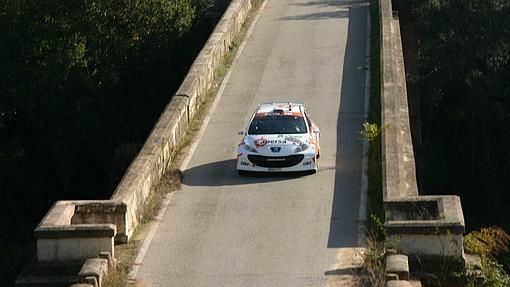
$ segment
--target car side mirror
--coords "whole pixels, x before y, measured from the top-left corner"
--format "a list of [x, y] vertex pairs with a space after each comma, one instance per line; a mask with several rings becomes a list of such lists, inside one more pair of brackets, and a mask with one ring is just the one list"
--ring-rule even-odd
[[244, 131], [240, 130], [242, 131], [238, 131], [238, 135], [244, 135]]

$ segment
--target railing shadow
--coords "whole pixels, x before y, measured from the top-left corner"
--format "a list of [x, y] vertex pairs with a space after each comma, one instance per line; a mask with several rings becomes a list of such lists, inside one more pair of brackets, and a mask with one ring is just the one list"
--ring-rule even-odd
[[321, 8], [338, 7], [340, 10], [334, 11], [316, 12], [312, 13], [288, 16], [282, 18], [279, 20], [322, 20], [344, 18], [349, 18], [350, 12], [349, 10], [354, 8], [359, 8], [367, 5], [365, 0], [321, 0], [319, 1], [312, 1], [304, 3], [294, 3], [288, 4], [293, 6], [308, 7], [316, 6]]
[[360, 5], [349, 7], [348, 15], [349, 19], [347, 41], [344, 59], [341, 87], [340, 106], [337, 121], [337, 142], [335, 179], [333, 201], [328, 242], [328, 248], [351, 247], [358, 246], [360, 196], [361, 192], [362, 140], [359, 133], [364, 119], [364, 103], [365, 63], [367, 20], [366, 7]]

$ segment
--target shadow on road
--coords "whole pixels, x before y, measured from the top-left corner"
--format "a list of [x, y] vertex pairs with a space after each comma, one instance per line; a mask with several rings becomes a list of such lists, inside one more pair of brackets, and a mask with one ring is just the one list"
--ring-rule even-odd
[[358, 8], [362, 6], [366, 6], [366, 0], [320, 0], [318, 1], [312, 1], [305, 3], [292, 3], [287, 5], [306, 7], [314, 6], [323, 7], [337, 7], [341, 9], [337, 11], [320, 12], [288, 16], [282, 18], [279, 20], [322, 20], [344, 18], [350, 18], [350, 13], [349, 9]]
[[236, 159], [223, 160], [225, 161], [214, 162], [198, 166], [188, 169], [183, 172], [183, 184], [190, 186], [217, 186], [244, 185], [271, 182], [278, 181], [291, 180], [304, 175], [305, 177], [306, 173], [251, 173], [244, 175], [238, 175], [236, 168]]
[[365, 55], [367, 8], [359, 5], [349, 7], [349, 19], [346, 49], [344, 59], [340, 106], [337, 122], [337, 142], [335, 179], [333, 201], [328, 244], [328, 248], [353, 247], [358, 247], [358, 230], [361, 178], [362, 144], [362, 140], [359, 134], [364, 120], [364, 105]]

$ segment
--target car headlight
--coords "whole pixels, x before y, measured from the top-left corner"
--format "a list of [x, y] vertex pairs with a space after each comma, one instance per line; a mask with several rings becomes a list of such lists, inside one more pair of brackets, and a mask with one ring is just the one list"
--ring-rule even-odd
[[304, 143], [301, 143], [294, 151], [294, 153], [296, 153], [304, 151], [308, 149], [309, 147], [310, 146]]
[[258, 153], [259, 153], [258, 150], [252, 147], [248, 144], [245, 144], [244, 147], [245, 150], [249, 152]]

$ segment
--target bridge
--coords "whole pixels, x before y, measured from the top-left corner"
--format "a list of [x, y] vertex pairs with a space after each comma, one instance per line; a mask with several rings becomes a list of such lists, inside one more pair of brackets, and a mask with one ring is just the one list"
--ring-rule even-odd
[[[138, 156], [133, 162], [110, 201], [58, 201], [34, 232], [38, 245], [37, 268], [47, 268], [51, 263], [86, 262], [77, 267], [76, 280], [99, 287], [107, 269], [114, 266], [116, 244], [128, 243], [139, 225], [148, 198], [168, 166], [195, 116], [206, 112], [204, 123], [181, 165], [182, 188], [165, 197], [162, 211], [148, 230], [129, 278], [148, 286], [349, 286], [353, 269], [359, 267], [359, 258], [364, 246], [364, 234], [367, 211], [366, 144], [360, 135], [362, 124], [367, 121], [370, 69], [380, 69], [382, 77], [383, 175], [383, 191], [388, 235], [399, 239], [406, 254], [434, 261], [445, 256], [463, 257], [462, 242], [464, 224], [458, 196], [424, 197], [417, 193], [398, 20], [392, 13], [391, 1], [381, 0], [381, 67], [369, 67], [370, 22], [369, 0], [264, 0], [260, 6], [253, 0], [233, 0], [191, 68], [180, 89], [172, 98]], [[240, 138], [237, 132], [243, 130], [257, 103], [274, 100], [303, 100], [321, 129], [321, 155], [318, 174], [313, 175], [239, 176], [235, 169], [236, 148]], [[200, 109], [215, 81], [216, 71], [224, 65], [223, 60], [240, 34], [244, 35], [231, 66], [220, 85], [208, 111]], [[54, 286], [68, 286], [66, 282], [26, 274], [17, 281], [17, 286], [37, 286], [37, 282], [52, 280]]]
[[[367, 59], [367, 19], [368, 7], [366, 1], [323, 1], [296, 0], [292, 1], [266, 1], [257, 13], [238, 52], [238, 56], [216, 99], [206, 128], [197, 140], [197, 147], [190, 152], [189, 163], [184, 162], [182, 189], [175, 192], [147, 250], [135, 278], [151, 286], [322, 286], [328, 283], [326, 272], [335, 270], [344, 258], [339, 255], [342, 249], [360, 246], [360, 210], [363, 145], [359, 132], [365, 119]], [[257, 104], [263, 102], [288, 99], [303, 101], [321, 129], [321, 153], [319, 173], [309, 176], [239, 176], [235, 169], [236, 148], [241, 138], [236, 132], [244, 129]]]

